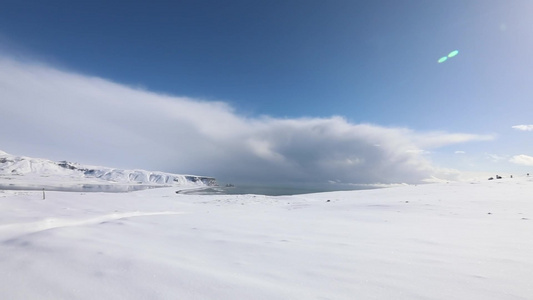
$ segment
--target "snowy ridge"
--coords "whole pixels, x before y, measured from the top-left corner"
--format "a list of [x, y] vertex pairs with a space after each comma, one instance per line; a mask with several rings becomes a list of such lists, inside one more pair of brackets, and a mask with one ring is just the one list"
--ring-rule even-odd
[[33, 183], [52, 182], [70, 182], [81, 183], [114, 184], [149, 185], [163, 185], [167, 186], [182, 185], [215, 186], [216, 182], [215, 178], [202, 176], [173, 174], [172, 173], [156, 172], [141, 170], [126, 170], [103, 167], [82, 165], [75, 163], [64, 161], [55, 162], [51, 160], [10, 155], [0, 150], [0, 180], [8, 180], [12, 182], [25, 180], [27, 182], [29, 178]]

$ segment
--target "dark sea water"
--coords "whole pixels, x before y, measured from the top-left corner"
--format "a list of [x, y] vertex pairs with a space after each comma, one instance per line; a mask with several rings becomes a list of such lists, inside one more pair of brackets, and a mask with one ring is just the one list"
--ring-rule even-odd
[[193, 190], [186, 190], [179, 192], [182, 194], [207, 195], [241, 195], [246, 194], [267, 195], [272, 196], [293, 195], [324, 192], [348, 190], [354, 190], [375, 189], [376, 187], [365, 186], [341, 185], [320, 186], [314, 185], [289, 185], [285, 186], [281, 185], [236, 185], [233, 187], [219, 186]]
[[[368, 186], [338, 185], [326, 185], [322, 186], [301, 184], [297, 185], [256, 185], [244, 184], [231, 187], [221, 186], [210, 187], [188, 190], [179, 190], [179, 187], [175, 187], [179, 194], [202, 195], [239, 195], [250, 194], [275, 196], [304, 194], [334, 191], [349, 190], [355, 190], [374, 189], [375, 187]], [[95, 192], [118, 193], [130, 192], [148, 189], [166, 187], [168, 186], [140, 185], [113, 185], [91, 184], [69, 185], [43, 185], [21, 184], [0, 184], [0, 190], [43, 190], [43, 188], [47, 191], [85, 192]]]

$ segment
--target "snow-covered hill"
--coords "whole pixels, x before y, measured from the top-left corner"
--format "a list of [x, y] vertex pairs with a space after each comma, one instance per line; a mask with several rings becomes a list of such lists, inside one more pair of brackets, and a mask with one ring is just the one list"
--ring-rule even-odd
[[94, 184], [117, 185], [152, 185], [175, 186], [211, 186], [216, 185], [216, 180], [211, 177], [188, 175], [183, 175], [160, 172], [155, 172], [143, 170], [126, 170], [103, 167], [82, 165], [75, 163], [64, 161], [57, 162], [45, 159], [34, 158], [19, 156], [13, 156], [0, 150], [0, 184], [23, 185], [31, 184], [36, 185], [41, 184], [53, 187], [55, 183], [64, 186], [70, 184]]

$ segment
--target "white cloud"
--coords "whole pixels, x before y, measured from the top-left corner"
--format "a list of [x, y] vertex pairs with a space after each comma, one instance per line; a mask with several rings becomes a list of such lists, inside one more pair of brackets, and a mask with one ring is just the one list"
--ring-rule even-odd
[[509, 162], [522, 165], [529, 166], [533, 166], [533, 157], [531, 156], [526, 155], [522, 154], [523, 155], [517, 155], [512, 157], [509, 161]]
[[516, 125], [511, 127], [514, 129], [524, 131], [533, 131], [533, 125]]
[[491, 140], [491, 136], [439, 132], [421, 134], [405, 128], [388, 128], [366, 124], [353, 124], [340, 117], [322, 118], [279, 119], [267, 117], [245, 118], [235, 113], [231, 107], [222, 102], [208, 102], [195, 99], [158, 94], [114, 83], [103, 79], [65, 72], [47, 66], [17, 62], [0, 57], [0, 149], [15, 154], [44, 157], [59, 160], [72, 160], [84, 163], [129, 168], [157, 169], [162, 171], [208, 175], [238, 182], [243, 180], [279, 182], [287, 180], [313, 182], [377, 183], [417, 182], [438, 172], [425, 157], [428, 153], [425, 149], [472, 141]]
[[433, 132], [432, 132], [428, 133], [418, 134], [412, 139], [421, 147], [426, 148], [437, 148], [449, 145], [462, 143], [476, 141], [490, 141], [496, 138], [492, 135], [480, 135], [460, 133]]
[[486, 153], [485, 154], [486, 159], [487, 159], [493, 162], [498, 162], [503, 161], [508, 159], [508, 156], [506, 155], [502, 155]]
[[457, 150], [459, 151], [455, 151], [455, 154], [466, 154], [466, 152], [465, 151]]

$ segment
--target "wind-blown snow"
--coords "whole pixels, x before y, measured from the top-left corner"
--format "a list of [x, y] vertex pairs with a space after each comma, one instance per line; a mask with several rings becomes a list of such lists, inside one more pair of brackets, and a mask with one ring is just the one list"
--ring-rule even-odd
[[373, 190], [272, 197], [256, 195], [178, 195], [172, 187], [120, 194], [47, 192], [45, 201], [39, 191], [0, 191], [0, 299], [444, 299], [530, 299], [533, 292], [531, 281], [533, 274], [533, 180], [528, 177], [466, 183], [444, 183]]

